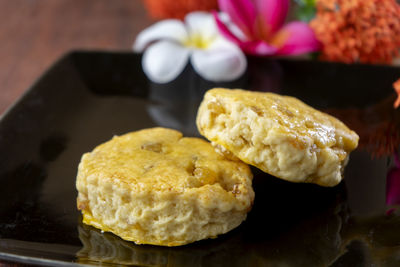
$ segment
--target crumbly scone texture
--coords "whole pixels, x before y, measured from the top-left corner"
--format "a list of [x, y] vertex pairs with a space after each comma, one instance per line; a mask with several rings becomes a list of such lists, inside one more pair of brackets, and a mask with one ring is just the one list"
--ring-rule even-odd
[[342, 179], [343, 170], [348, 161], [349, 153], [357, 147], [359, 138], [357, 134], [337, 119], [313, 108], [293, 97], [277, 95], [273, 93], [256, 92], [234, 89], [215, 88], [206, 93], [198, 111], [196, 124], [200, 133], [215, 144], [221, 153], [230, 152], [243, 161], [279, 178], [293, 182], [304, 182], [313, 183], [323, 186], [336, 186]]
[[78, 192], [77, 205], [83, 214], [83, 222], [105, 231], [112, 232], [124, 239], [140, 244], [148, 244], [168, 246], [178, 246], [223, 234], [236, 227], [245, 219], [254, 199], [254, 193], [252, 187], [252, 176], [249, 166], [238, 160], [229, 160], [217, 153], [208, 141], [197, 138], [184, 138], [180, 132], [163, 128], [152, 128], [122, 135], [96, 147], [92, 152], [84, 154], [79, 165], [76, 185]]

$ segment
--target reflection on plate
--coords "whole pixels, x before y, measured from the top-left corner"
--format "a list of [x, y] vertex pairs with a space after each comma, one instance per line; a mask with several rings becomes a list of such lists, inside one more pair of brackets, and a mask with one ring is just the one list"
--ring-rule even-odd
[[[259, 215], [253, 215], [242, 227], [247, 229], [238, 229], [216, 239], [203, 241], [179, 248], [172, 248], [152, 246], [135, 245], [134, 243], [125, 241], [110, 233], [104, 233], [90, 226], [79, 225], [79, 237], [84, 247], [77, 254], [79, 263], [107, 263], [133, 265], [180, 266], [326, 266], [336, 261], [344, 253], [340, 232], [346, 216], [343, 203], [334, 201], [333, 205], [321, 214], [310, 216], [313, 218], [300, 223], [286, 222], [289, 226], [284, 230], [279, 228], [278, 224], [280, 220], [273, 217], [273, 213], [267, 212], [271, 217], [260, 217], [269, 221], [257, 221], [255, 216], [259, 217], [261, 210], [253, 211]], [[274, 189], [282, 189], [280, 183], [276, 184], [271, 180], [267, 185], [262, 182], [258, 186], [269, 185], [270, 189], [263, 192], [271, 194]], [[260, 199], [259, 204], [263, 204], [268, 211], [268, 202], [262, 203], [260, 201], [269, 201], [271, 197]], [[292, 205], [296, 208], [302, 208], [310, 212], [306, 207], [298, 205]], [[290, 216], [283, 215], [286, 220], [290, 220]], [[314, 196], [312, 190], [307, 192]], [[334, 200], [335, 196], [330, 196]]]
[[249, 232], [234, 231], [218, 240], [211, 240], [205, 241], [179, 249], [153, 246], [136, 245], [131, 242], [125, 241], [110, 233], [104, 233], [90, 226], [81, 224], [78, 226], [79, 234], [83, 247], [77, 254], [78, 262], [96, 264], [108, 263], [128, 265], [165, 266], [264, 266], [352, 266], [396, 266], [400, 259], [400, 247], [398, 243], [400, 236], [397, 229], [400, 222], [400, 218], [396, 216], [386, 217], [378, 217], [360, 220], [349, 220], [349, 214], [344, 201], [338, 201], [325, 212], [290, 228], [278, 237], [268, 238], [268, 236], [254, 240], [251, 235], [264, 235], [271, 232], [271, 229], [264, 229], [261, 223], [258, 227], [257, 231]]
[[[249, 71], [237, 81], [225, 84], [210, 83], [200, 78], [188, 67], [178, 79], [166, 85], [151, 84], [145, 77], [140, 67], [141, 56], [128, 53], [90, 53], [84, 52], [67, 55], [50, 69], [33, 87], [0, 121], [0, 190], [0, 257], [25, 262], [54, 265], [69, 263], [188, 266], [371, 266], [400, 266], [400, 219], [397, 202], [390, 207], [386, 205], [387, 176], [394, 166], [393, 156], [399, 149], [400, 111], [392, 108], [394, 97], [391, 85], [400, 75], [400, 69], [395, 67], [352, 65], [306, 61], [281, 60], [249, 58]], [[150, 246], [138, 246], [108, 233], [103, 233], [80, 223], [81, 218], [76, 206], [75, 176], [81, 155], [113, 136], [148, 127], [161, 126], [178, 129], [188, 136], [198, 136], [194, 120], [198, 106], [205, 91], [214, 86], [238, 87], [251, 90], [268, 91], [295, 96], [312, 106], [339, 117], [360, 134], [361, 147], [353, 153], [346, 169], [344, 181], [338, 187], [326, 188], [308, 184], [294, 184], [279, 180], [254, 169], [255, 204], [246, 221], [239, 227], [226, 235], [181, 247], [169, 248]]]

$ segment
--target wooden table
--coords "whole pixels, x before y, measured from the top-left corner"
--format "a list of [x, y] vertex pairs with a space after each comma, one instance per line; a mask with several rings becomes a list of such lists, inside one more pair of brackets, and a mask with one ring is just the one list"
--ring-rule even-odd
[[[130, 50], [136, 35], [143, 29], [154, 22], [147, 15], [141, 0], [0, 0], [0, 16], [1, 20], [0, 35], [0, 115], [29, 88], [32, 83], [56, 60], [64, 54], [72, 50], [84, 49], [109, 50]], [[0, 261], [0, 266], [27, 266], [3, 261]]]
[[56, 60], [65, 53], [72, 50], [83, 49], [110, 50], [130, 50], [136, 34], [153, 22], [147, 15], [141, 0], [0, 0], [0, 16], [1, 20], [0, 39], [0, 115], [49, 67]]

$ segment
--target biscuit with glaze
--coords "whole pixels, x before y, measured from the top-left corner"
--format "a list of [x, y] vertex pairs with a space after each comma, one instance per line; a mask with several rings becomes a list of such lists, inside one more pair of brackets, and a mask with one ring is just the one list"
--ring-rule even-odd
[[111, 232], [126, 240], [133, 241], [138, 244], [148, 244], [168, 246], [177, 246], [212, 237], [228, 232], [244, 221], [253, 201], [252, 176], [248, 165], [240, 161], [229, 160], [217, 153], [208, 141], [197, 138], [184, 138], [180, 132], [163, 128], [153, 128], [130, 133], [117, 137], [95, 148], [92, 152], [84, 154], [79, 165], [76, 186], [78, 190], [77, 207], [83, 212], [83, 222], [102, 230]]
[[342, 179], [342, 172], [348, 160], [349, 153], [357, 147], [359, 138], [357, 134], [337, 119], [313, 108], [293, 97], [279, 95], [271, 93], [254, 92], [236, 89], [236, 90], [218, 88], [207, 91], [199, 108], [196, 123], [200, 133], [219, 147], [221, 152], [229, 152], [243, 161], [256, 167], [274, 176], [293, 182], [304, 182], [313, 183], [323, 186], [336, 186]]

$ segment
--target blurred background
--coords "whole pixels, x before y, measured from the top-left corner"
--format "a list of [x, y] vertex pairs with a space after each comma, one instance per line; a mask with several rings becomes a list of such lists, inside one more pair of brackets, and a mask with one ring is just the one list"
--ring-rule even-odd
[[0, 115], [29, 88], [36, 79], [59, 58], [64, 54], [74, 50], [119, 50], [129, 51], [137, 34], [143, 29], [155, 21], [147, 15], [143, 2], [139, 0], [80, 0], [76, 1], [66, 0], [0, 0], [0, 16], [1, 20], [0, 39]]
[[[132, 51], [132, 45], [138, 33], [158, 20], [168, 18], [183, 18], [186, 13], [196, 10], [218, 10], [218, 0], [58, 0], [0, 0], [0, 15], [1, 21], [0, 36], [0, 116], [14, 102], [58, 59], [68, 52], [76, 50]], [[347, 63], [400, 64], [400, 25], [400, 8], [395, 0], [385, 0], [382, 6], [378, 0], [353, 0], [350, 8], [334, 8], [348, 2], [344, 0], [291, 0], [290, 8], [287, 20], [299, 20], [309, 23], [322, 45], [321, 53], [317, 57], [323, 60], [343, 62]], [[331, 10], [336, 13], [334, 17], [330, 15]], [[315, 8], [318, 1], [319, 7]]]

